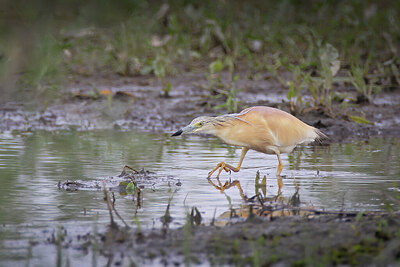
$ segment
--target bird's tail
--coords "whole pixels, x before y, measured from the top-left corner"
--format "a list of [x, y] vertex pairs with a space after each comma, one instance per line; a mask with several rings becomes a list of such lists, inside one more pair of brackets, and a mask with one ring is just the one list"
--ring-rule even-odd
[[328, 136], [318, 129], [317, 128], [313, 128], [314, 132], [315, 132], [316, 136], [314, 140], [320, 142], [320, 144], [322, 140], [329, 139], [329, 137]]

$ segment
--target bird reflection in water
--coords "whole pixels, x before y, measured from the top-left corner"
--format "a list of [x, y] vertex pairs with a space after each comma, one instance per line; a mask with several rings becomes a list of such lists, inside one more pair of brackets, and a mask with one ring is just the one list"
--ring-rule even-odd
[[[223, 184], [218, 177], [213, 181], [212, 179], [208, 178], [209, 185], [211, 185], [221, 193], [223, 193], [227, 190], [233, 188], [237, 188], [242, 199], [243, 199], [243, 203], [239, 208], [231, 209], [225, 212], [219, 216], [219, 219], [233, 218], [234, 217], [249, 218], [255, 215], [261, 217], [267, 217], [271, 218], [281, 216], [287, 216], [300, 215], [302, 216], [311, 214], [310, 209], [300, 209], [300, 203], [299, 187], [297, 186], [294, 194], [289, 197], [282, 196], [281, 185], [276, 194], [269, 194], [267, 197], [266, 182], [266, 175], [261, 179], [258, 171], [255, 180], [255, 195], [248, 198], [243, 189], [239, 180], [227, 181]], [[280, 176], [278, 179], [278, 184], [283, 182]], [[216, 180], [217, 183], [213, 182]]]
[[[237, 187], [240, 195], [243, 200], [248, 201], [249, 199], [244, 193], [239, 180], [230, 181], [232, 180], [227, 181], [222, 185], [221, 181], [220, 181], [219, 177], [216, 177], [217, 183], [219, 184], [215, 184], [211, 179], [212, 178], [207, 178], [208, 181], [211, 185], [222, 193], [226, 190], [232, 187]], [[255, 182], [255, 196], [259, 195], [260, 196], [264, 198], [267, 194], [266, 189], [266, 176], [264, 176], [260, 183], [260, 174], [258, 170], [256, 175]], [[278, 185], [278, 189], [277, 196], [280, 196], [281, 192], [281, 188], [283, 187], [283, 184], [281, 176], [277, 176]]]

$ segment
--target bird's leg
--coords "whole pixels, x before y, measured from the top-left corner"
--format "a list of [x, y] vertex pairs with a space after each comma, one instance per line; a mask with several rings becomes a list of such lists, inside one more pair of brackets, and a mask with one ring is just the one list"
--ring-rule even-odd
[[280, 175], [278, 175], [277, 177], [278, 189], [279, 194], [281, 190], [281, 189], [283, 186], [283, 184], [282, 179]]
[[238, 164], [236, 168], [230, 165], [223, 162], [218, 163], [216, 167], [210, 172], [209, 173], [208, 178], [210, 178], [214, 172], [218, 169], [219, 169], [217, 176], [218, 179], [220, 174], [224, 169], [227, 172], [232, 171], [237, 172], [239, 171], [244, 158], [246, 154], [249, 149], [243, 146], [241, 156]]
[[222, 171], [223, 168], [226, 172], [229, 172], [229, 168], [228, 170], [227, 165], [231, 167], [231, 166], [223, 162], [219, 162], [221, 163], [218, 163], [216, 167], [211, 171], [209, 173], [208, 178], [210, 178], [213, 173], [218, 169], [220, 169], [219, 174], [218, 172], [217, 178], [219, 178], [219, 175]]
[[283, 168], [283, 164], [282, 164], [280, 156], [280, 152], [278, 151], [274, 152], [276, 153], [279, 163], [278, 165], [277, 172], [276, 177], [277, 175], [277, 180], [279, 191], [277, 192], [281, 192], [280, 191], [283, 186], [282, 178], [281, 178], [280, 174]]
[[278, 151], [275, 152], [277, 156], [279, 162], [276, 175], [279, 177], [283, 168], [283, 164], [282, 164], [280, 156], [280, 152]]

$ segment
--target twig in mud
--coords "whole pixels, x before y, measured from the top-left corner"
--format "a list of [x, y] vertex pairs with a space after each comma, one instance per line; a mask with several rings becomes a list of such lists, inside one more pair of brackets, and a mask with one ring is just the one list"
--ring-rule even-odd
[[163, 222], [163, 227], [168, 228], [169, 224], [172, 220], [172, 216], [170, 216], [170, 212], [169, 211], [171, 202], [175, 193], [177, 192], [177, 188], [171, 195], [169, 198], [167, 206], [165, 213], [161, 218], [162, 224]]
[[113, 209], [118, 218], [123, 222], [126, 228], [130, 228], [130, 227], [119, 214], [113, 205]]
[[126, 176], [127, 175], [126, 168], [130, 169], [131, 170], [135, 173], [137, 173], [135, 174], [139, 173], [138, 171], [131, 167], [127, 165], [124, 165], [121, 173], [119, 176], [120, 177]]
[[106, 184], [105, 180], [102, 181], [103, 187], [104, 197], [107, 203], [108, 211], [109, 209], [110, 221], [111, 221], [110, 224], [112, 228], [118, 228], [118, 225], [115, 223], [112, 212], [112, 208], [111, 201], [106, 188]]
[[214, 211], [213, 217], [211, 222], [210, 225], [213, 226], [214, 226], [216, 213], [217, 208], [215, 208]]
[[254, 209], [254, 205], [249, 205], [249, 213], [247, 219], [248, 220], [252, 220], [255, 216], [253, 209]]
[[118, 218], [122, 221], [125, 226], [125, 227], [130, 228], [129, 226], [119, 214], [115, 207], [114, 203], [115, 203], [115, 198], [113, 193], [113, 199], [114, 201], [112, 204], [111, 199], [106, 188], [106, 184], [105, 180], [102, 181], [103, 185], [103, 189], [105, 197], [109, 211], [111, 222], [111, 227], [114, 228], [118, 228], [117, 222], [116, 224], [113, 217], [112, 211], [114, 211], [114, 212]]
[[111, 192], [112, 197], [112, 201], [113, 207], [114, 209], [116, 199], [115, 198], [114, 192]]
[[[337, 211], [339, 212], [331, 211], [326, 211], [311, 209], [302, 208], [289, 206], [284, 206], [277, 208], [273, 208], [270, 206], [264, 206], [266, 207], [259, 212], [260, 216], [262, 216], [264, 212], [268, 212], [272, 214], [273, 212], [278, 211], [288, 210], [293, 211], [300, 211], [312, 213], [315, 215], [336, 215], [340, 217], [356, 217], [358, 214], [358, 212], [351, 212]], [[364, 217], [368, 214], [363, 214]]]
[[186, 203], [185, 203], [189, 193], [187, 193], [183, 201], [183, 204], [186, 208]]
[[137, 183], [134, 178], [135, 177], [131, 177], [133, 176], [129, 177], [134, 187], [134, 192], [132, 194], [133, 197], [137, 196], [136, 197], [136, 208], [140, 208], [143, 196], [142, 197], [142, 192], [138, 186], [137, 187]]
[[298, 207], [300, 204], [300, 197], [299, 192], [298, 194], [299, 189], [300, 188], [296, 187], [296, 190], [292, 197], [291, 196], [288, 202], [289, 206], [294, 207]]
[[136, 199], [137, 203], [137, 207], [140, 208], [141, 208], [142, 196], [142, 191], [139, 189], [138, 188], [137, 195], [137, 201]]
[[259, 196], [261, 195], [259, 194], [258, 194], [254, 197], [256, 197], [263, 209], [264, 205], [265, 207], [263, 200], [263, 198]]

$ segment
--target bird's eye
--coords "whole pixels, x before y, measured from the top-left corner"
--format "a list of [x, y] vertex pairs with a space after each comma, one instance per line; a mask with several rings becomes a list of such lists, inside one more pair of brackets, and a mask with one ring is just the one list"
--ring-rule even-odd
[[203, 126], [203, 122], [200, 122], [199, 121], [198, 126]]

